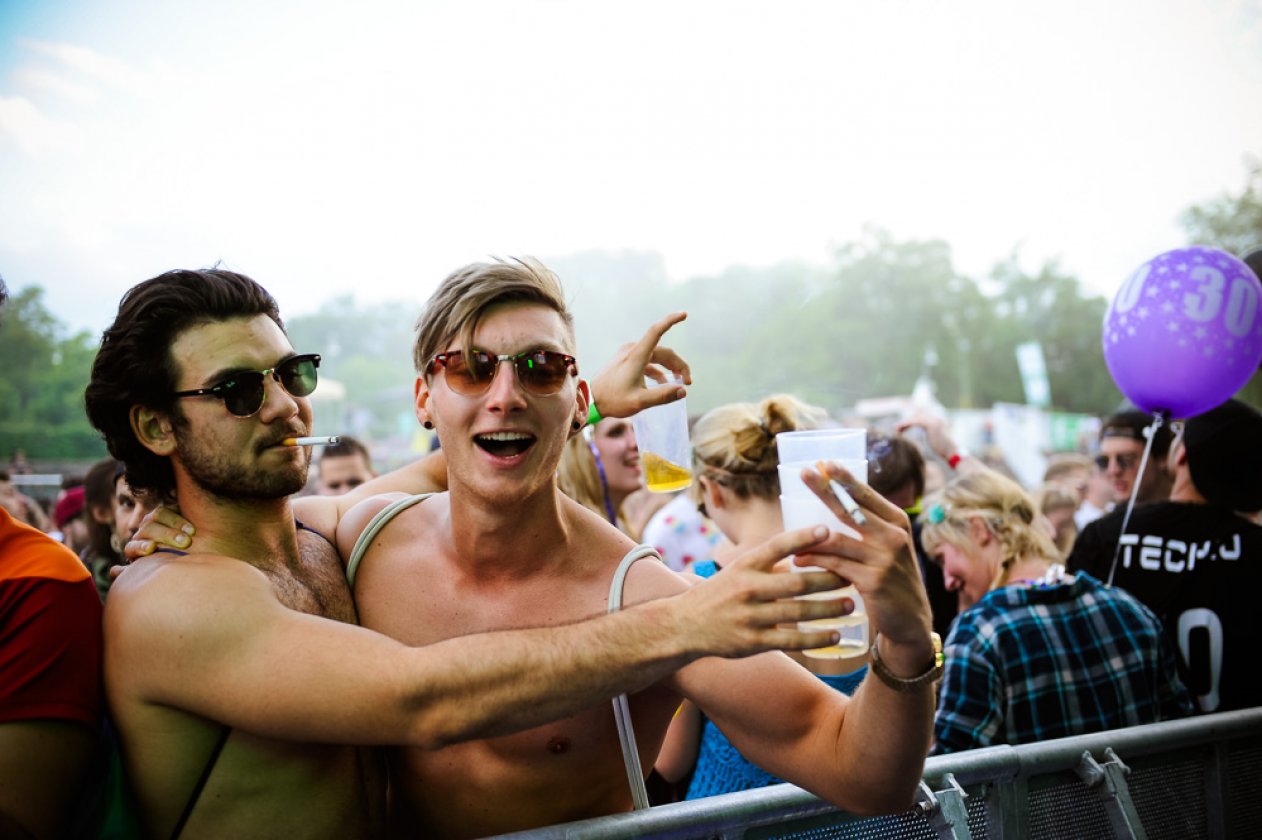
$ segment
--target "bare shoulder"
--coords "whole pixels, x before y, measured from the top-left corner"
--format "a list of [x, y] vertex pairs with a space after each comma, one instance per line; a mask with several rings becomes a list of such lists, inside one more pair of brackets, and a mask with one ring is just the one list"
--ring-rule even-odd
[[114, 582], [105, 606], [106, 643], [124, 638], [130, 643], [145, 644], [150, 637], [178, 634], [203, 623], [214, 624], [249, 610], [252, 605], [279, 604], [266, 577], [248, 564], [230, 557], [207, 554], [177, 556], [160, 553], [137, 560]]
[[248, 564], [225, 556], [202, 554], [175, 556], [161, 553], [140, 559], [115, 581], [105, 605], [104, 629], [107, 666], [126, 663], [126, 673], [138, 677], [163, 670], [173, 659], [194, 660], [200, 652], [220, 646], [234, 634], [245, 633], [283, 608], [264, 574]]
[[[404, 492], [388, 492], [367, 497], [356, 503], [343, 513], [337, 526], [336, 535], [336, 543], [339, 553], [344, 561], [349, 559], [356, 543], [375, 516], [391, 504], [412, 495]], [[435, 506], [426, 504], [418, 506], [424, 509], [424, 513], [418, 514], [408, 513], [409, 517], [428, 514]], [[417, 505], [408, 510], [415, 510]]]
[[[595, 562], [607, 568], [611, 576], [617, 565], [638, 544], [598, 515], [576, 503], [567, 509], [581, 551]], [[635, 562], [628, 573], [624, 588], [624, 604], [628, 605], [673, 595], [688, 588], [691, 583], [651, 555]]]
[[338, 525], [339, 513], [338, 497], [313, 495], [294, 498], [290, 504], [295, 518], [308, 528], [319, 533], [327, 538], [331, 538], [335, 533]]

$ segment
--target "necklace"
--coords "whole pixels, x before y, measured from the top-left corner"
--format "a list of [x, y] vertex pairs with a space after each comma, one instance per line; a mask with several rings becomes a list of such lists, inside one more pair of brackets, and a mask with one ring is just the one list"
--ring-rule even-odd
[[1057, 585], [1063, 582], [1066, 577], [1066, 572], [1063, 564], [1055, 563], [1050, 566], [1044, 576], [1038, 579], [1024, 578], [1013, 582], [1038, 587], [1048, 587]]

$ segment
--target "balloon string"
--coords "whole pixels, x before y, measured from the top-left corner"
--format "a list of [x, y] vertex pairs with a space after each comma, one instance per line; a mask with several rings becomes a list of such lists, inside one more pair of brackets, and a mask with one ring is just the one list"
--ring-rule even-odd
[[1165, 412], [1155, 412], [1152, 425], [1148, 427], [1147, 439], [1125, 512], [1110, 569], [1106, 585], [1112, 587], [1121, 550], [1122, 536], [1126, 534], [1126, 530], [1135, 505], [1141, 482], [1147, 466], [1154, 441], [1165, 420]]

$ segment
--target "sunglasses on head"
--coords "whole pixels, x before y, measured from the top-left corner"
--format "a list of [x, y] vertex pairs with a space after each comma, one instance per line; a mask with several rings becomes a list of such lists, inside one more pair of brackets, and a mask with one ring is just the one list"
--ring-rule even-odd
[[236, 372], [208, 388], [177, 392], [171, 395], [176, 398], [208, 396], [222, 400], [227, 410], [234, 416], [247, 417], [254, 415], [261, 409], [265, 398], [265, 380], [268, 375], [274, 377], [288, 393], [295, 397], [306, 397], [314, 391], [318, 383], [317, 370], [321, 357], [317, 354], [307, 354], [290, 357], [270, 369]]
[[500, 362], [511, 362], [519, 383], [529, 393], [543, 396], [555, 394], [562, 388], [567, 376], [577, 376], [577, 362], [575, 356], [548, 350], [537, 350], [514, 354], [493, 354], [478, 350], [467, 352], [457, 350], [437, 354], [427, 363], [426, 374], [433, 375], [440, 366], [445, 372], [447, 384], [456, 393], [467, 396], [476, 396], [487, 392]]

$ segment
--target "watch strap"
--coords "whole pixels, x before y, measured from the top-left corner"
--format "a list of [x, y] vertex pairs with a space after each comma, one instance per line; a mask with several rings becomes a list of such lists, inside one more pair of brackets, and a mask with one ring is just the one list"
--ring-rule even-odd
[[930, 633], [934, 651], [933, 662], [928, 670], [921, 674], [910, 678], [899, 677], [892, 673], [881, 659], [878, 651], [879, 633], [874, 638], [870, 651], [870, 666], [873, 673], [888, 686], [898, 692], [909, 692], [914, 691], [925, 685], [930, 685], [941, 678], [944, 668], [944, 659], [940, 636], [936, 633]]

